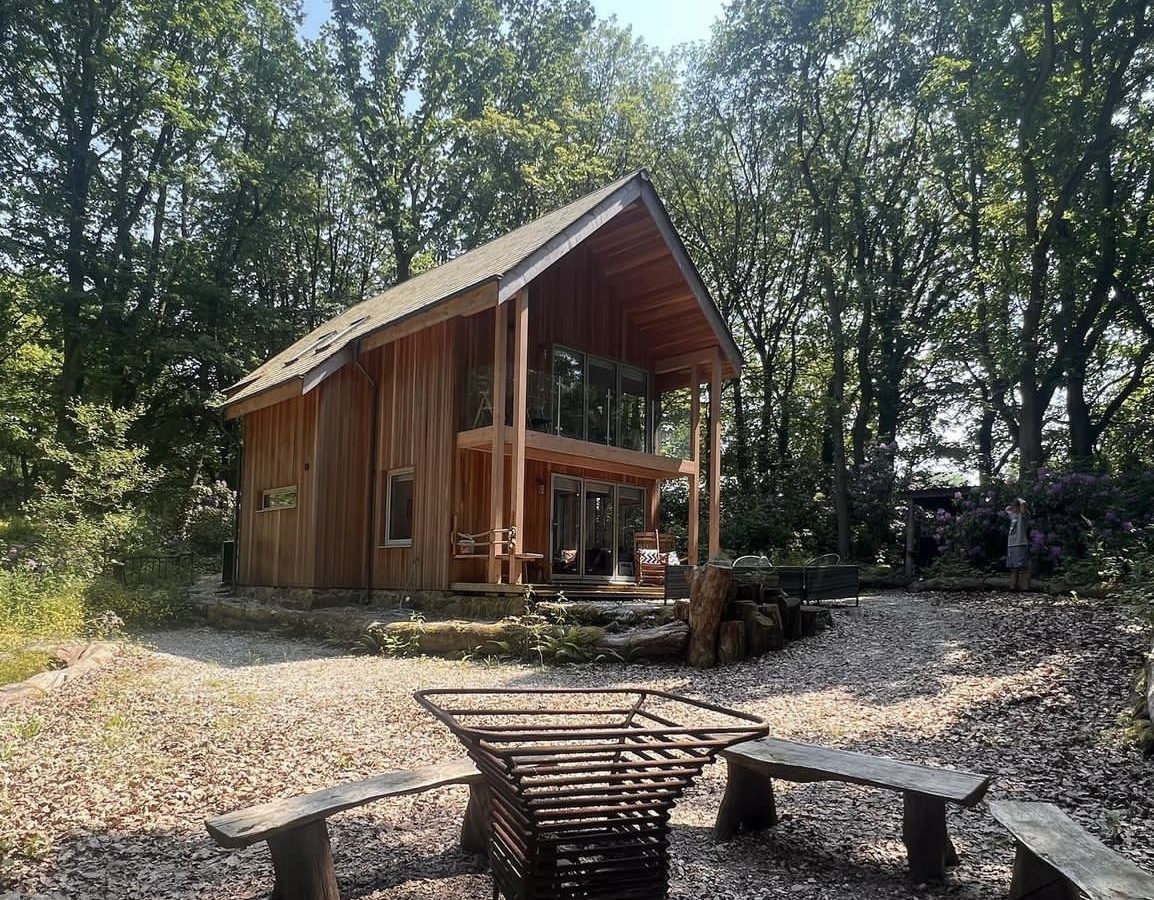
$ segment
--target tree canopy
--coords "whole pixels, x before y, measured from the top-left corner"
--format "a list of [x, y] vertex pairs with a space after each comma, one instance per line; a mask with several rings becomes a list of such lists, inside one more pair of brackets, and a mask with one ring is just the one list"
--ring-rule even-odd
[[7, 0], [0, 12], [0, 506], [23, 503], [93, 423], [83, 404], [125, 412], [124, 429], [179, 491], [232, 478], [237, 439], [210, 404], [225, 385], [339, 310], [635, 168], [648, 167], [750, 364], [727, 390], [724, 454], [727, 547], [834, 547], [863, 559], [893, 551], [893, 502], [902, 485], [921, 479], [1031, 480], [1044, 468], [1121, 474], [1152, 465], [1154, 390], [1152, 20], [1146, 0], [982, 0], [968, 5], [890, 0], [733, 0], [703, 41], [662, 54], [614, 20], [598, 21], [588, 0], [337, 0], [317, 39], [302, 38], [294, 0]]

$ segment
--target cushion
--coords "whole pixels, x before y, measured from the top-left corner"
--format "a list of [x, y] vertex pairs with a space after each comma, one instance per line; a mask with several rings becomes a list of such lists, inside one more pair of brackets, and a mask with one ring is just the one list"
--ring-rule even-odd
[[639, 559], [642, 565], [657, 565], [662, 563], [662, 555], [656, 548], [648, 548], [639, 550]]

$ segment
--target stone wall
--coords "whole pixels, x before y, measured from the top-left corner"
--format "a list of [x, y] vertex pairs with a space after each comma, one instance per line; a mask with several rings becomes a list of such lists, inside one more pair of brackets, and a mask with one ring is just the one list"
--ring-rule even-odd
[[233, 590], [236, 596], [288, 608], [309, 611], [335, 607], [358, 606], [381, 609], [411, 609], [431, 616], [494, 619], [525, 613], [525, 597], [520, 594], [461, 594], [439, 591], [411, 591], [375, 590], [371, 592], [370, 602], [366, 605], [364, 590], [334, 589], [280, 588], [253, 586], [238, 586]]

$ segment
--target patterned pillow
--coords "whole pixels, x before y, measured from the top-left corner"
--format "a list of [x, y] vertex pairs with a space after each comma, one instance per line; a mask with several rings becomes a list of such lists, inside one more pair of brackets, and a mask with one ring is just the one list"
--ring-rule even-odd
[[639, 555], [641, 563], [645, 565], [656, 565], [661, 563], [661, 558], [662, 554], [655, 548], [650, 549], [641, 549]]

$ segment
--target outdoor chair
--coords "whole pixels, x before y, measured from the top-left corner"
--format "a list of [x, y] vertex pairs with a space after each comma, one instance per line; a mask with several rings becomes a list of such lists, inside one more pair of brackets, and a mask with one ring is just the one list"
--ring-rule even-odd
[[651, 531], [635, 532], [634, 539], [635, 570], [638, 585], [650, 585], [661, 586], [665, 584], [665, 573], [667, 565], [678, 565], [680, 561], [676, 552], [676, 540], [674, 535]]

